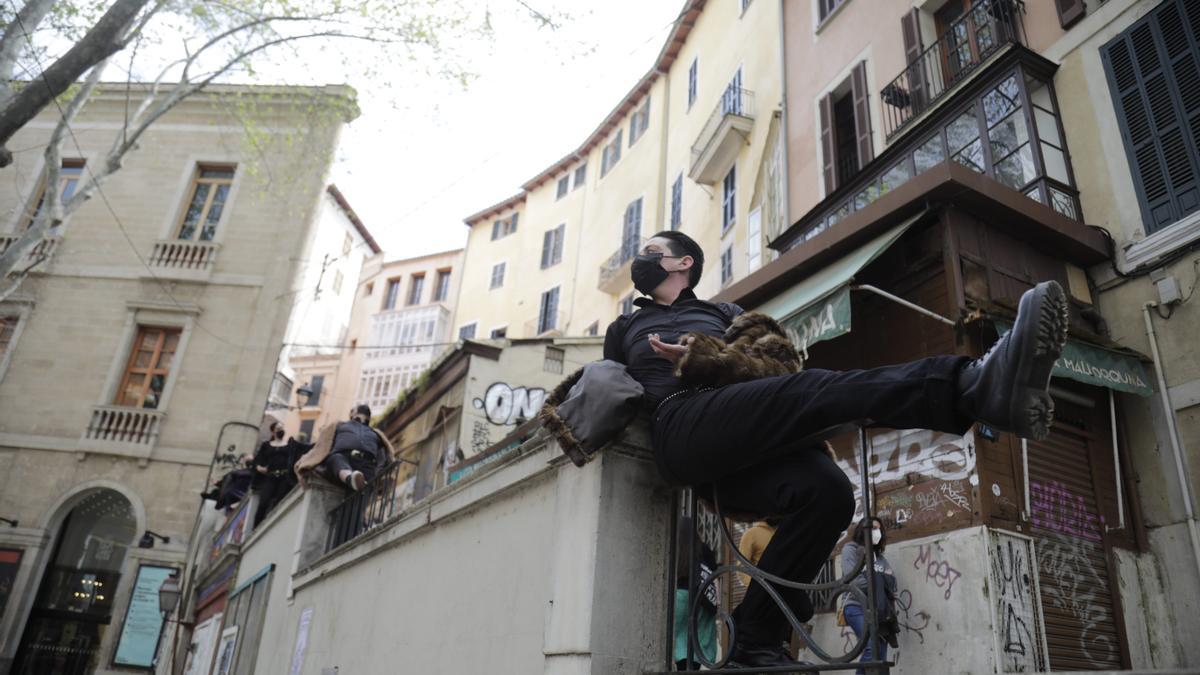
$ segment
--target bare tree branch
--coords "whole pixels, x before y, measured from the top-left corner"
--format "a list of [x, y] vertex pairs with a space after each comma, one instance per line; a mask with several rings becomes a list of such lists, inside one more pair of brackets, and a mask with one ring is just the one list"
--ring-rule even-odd
[[10, 85], [18, 58], [28, 43], [26, 36], [34, 31], [51, 9], [55, 0], [29, 0], [21, 9], [17, 11], [0, 38], [0, 106], [6, 106], [13, 95]]
[[102, 60], [91, 71], [82, 86], [64, 110], [62, 116], [52, 132], [44, 151], [45, 169], [41, 199], [41, 207], [26, 231], [0, 256], [0, 302], [10, 296], [19, 286], [28, 273], [44, 256], [21, 269], [17, 267], [42, 241], [45, 235], [63, 222], [64, 214], [72, 212], [87, 199], [96, 188], [94, 177], [84, 185], [85, 192], [77, 190], [65, 204], [61, 200], [59, 189], [62, 162], [61, 148], [65, 135], [69, 133], [70, 126], [100, 81], [107, 62]]
[[[54, 63], [44, 70], [37, 82], [23, 88], [0, 110], [0, 169], [12, 163], [12, 156], [5, 146], [11, 137], [56, 97], [62, 94], [88, 70], [123, 48], [130, 37], [129, 31], [150, 0], [117, 0], [85, 35]], [[16, 29], [29, 39], [28, 28], [17, 25]]]

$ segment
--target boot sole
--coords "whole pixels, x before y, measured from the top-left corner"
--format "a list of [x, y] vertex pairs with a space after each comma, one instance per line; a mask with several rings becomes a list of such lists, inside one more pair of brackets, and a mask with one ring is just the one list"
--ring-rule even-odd
[[1054, 402], [1047, 390], [1054, 364], [1061, 354], [1066, 342], [1068, 327], [1068, 302], [1062, 287], [1057, 283], [1052, 281], [1039, 284], [1034, 291], [1023, 296], [1019, 312], [1020, 317], [1028, 317], [1033, 324], [1019, 327], [1023, 333], [1033, 332], [1023, 338], [1033, 340], [1032, 348], [1026, 344], [1017, 345], [1024, 355], [1018, 366], [1017, 383], [1010, 406], [1010, 418], [1013, 422], [1015, 432], [1021, 436], [1041, 441], [1048, 436], [1054, 417]]

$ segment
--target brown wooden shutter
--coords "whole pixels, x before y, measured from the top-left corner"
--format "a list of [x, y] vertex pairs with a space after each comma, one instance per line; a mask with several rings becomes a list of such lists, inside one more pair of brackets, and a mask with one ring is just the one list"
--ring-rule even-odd
[[827, 195], [833, 192], [837, 186], [836, 165], [837, 167], [836, 148], [833, 136], [833, 105], [832, 94], [823, 97], [820, 101], [819, 108], [821, 144], [822, 148], [822, 168], [824, 177], [825, 191]]
[[857, 64], [852, 73], [851, 80], [855, 119], [856, 141], [859, 161], [858, 166], [860, 170], [873, 159], [873, 147], [871, 133], [869, 105], [869, 97], [867, 91], [867, 82], [865, 61]]
[[1054, 0], [1062, 28], [1066, 29], [1082, 19], [1086, 12], [1084, 0]]
[[920, 59], [923, 49], [920, 31], [919, 10], [914, 9], [902, 17], [902, 35], [904, 44], [907, 76], [909, 91], [911, 98], [912, 114], [916, 114], [924, 108], [925, 92], [925, 78], [923, 65]]

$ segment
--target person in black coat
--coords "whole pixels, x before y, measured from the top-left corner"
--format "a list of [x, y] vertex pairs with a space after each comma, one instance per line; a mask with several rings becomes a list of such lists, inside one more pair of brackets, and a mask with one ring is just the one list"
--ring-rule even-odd
[[275, 421], [269, 426], [270, 437], [260, 445], [253, 459], [253, 466], [255, 472], [254, 489], [260, 498], [255, 515], [254, 524], [255, 528], [296, 484], [293, 467], [297, 459], [312, 446], [298, 442], [293, 438], [284, 439], [285, 431], [281, 423]]

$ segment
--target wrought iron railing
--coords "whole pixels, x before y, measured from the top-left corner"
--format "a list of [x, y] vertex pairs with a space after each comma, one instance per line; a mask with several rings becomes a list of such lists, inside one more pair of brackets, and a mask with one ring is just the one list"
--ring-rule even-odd
[[329, 513], [330, 523], [326, 545], [327, 552], [380, 526], [402, 510], [398, 492], [400, 468], [407, 462], [395, 460], [382, 470], [359, 491], [352, 493]]
[[[696, 585], [688, 578], [687, 650], [684, 671], [704, 669], [708, 673], [742, 673], [744, 669], [728, 667], [737, 629], [730, 614], [722, 611], [717, 616], [727, 629], [727, 645], [720, 657], [710, 660], [699, 647], [698, 626], [701, 616], [699, 599], [725, 576], [731, 581], [735, 573], [745, 574], [762, 587], [780, 609], [794, 633], [820, 663], [797, 668], [772, 667], [760, 669], [764, 672], [794, 672], [862, 669], [868, 673], [885, 675], [892, 664], [882, 660], [856, 661], [868, 644], [873, 644], [872, 654], [880, 654], [881, 641], [875, 596], [877, 583], [867, 583], [865, 592], [854, 582], [864, 569], [874, 570], [875, 551], [870, 536], [864, 541], [863, 555], [850, 570], [843, 570], [842, 576], [831, 581], [807, 583], [782, 578], [759, 569], [741, 554], [721, 510], [717, 490], [713, 490], [713, 503], [719, 529], [728, 548], [736, 559], [720, 566]], [[820, 646], [806, 627], [796, 616], [780, 593], [779, 587], [799, 590], [814, 595], [826, 594], [836, 596], [846, 592], [862, 606], [864, 615], [863, 632], [851, 649], [840, 655], [832, 655]], [[687, 488], [679, 494], [683, 508], [675, 510], [677, 520], [673, 533], [675, 556], [686, 556], [692, 579], [700, 576], [700, 557], [696, 547], [697, 537], [688, 532], [685, 538], [678, 525], [679, 521], [691, 521], [697, 510], [697, 500], [693, 489]], [[834, 427], [796, 444], [804, 447], [816, 440], [830, 438], [858, 427], [861, 466], [870, 466], [870, 439], [866, 431], [869, 421], [863, 421], [859, 424]], [[863, 470], [859, 476], [863, 513], [870, 518], [873, 513], [868, 472]], [[673, 651], [673, 635], [675, 622], [673, 597], [668, 597], [668, 650]], [[674, 654], [669, 652], [665, 675], [675, 671]], [[675, 585], [669, 585], [669, 593], [675, 594]]]
[[907, 64], [904, 70], [881, 90], [884, 130], [888, 140], [943, 98], [990, 56], [1011, 43], [1026, 44], [1026, 36], [1021, 16], [1024, 11], [1024, 0], [977, 0], [969, 9], [916, 58]]
[[710, 115], [692, 147], [692, 164], [694, 165], [707, 147], [715, 138], [718, 128], [727, 116], [734, 116], [753, 119], [755, 115], [755, 101], [753, 91], [730, 85], [726, 88], [716, 106]]
[[598, 288], [604, 289], [612, 281], [628, 272], [628, 266], [647, 241], [644, 237], [624, 240], [618, 250], [603, 262], [600, 267]]

